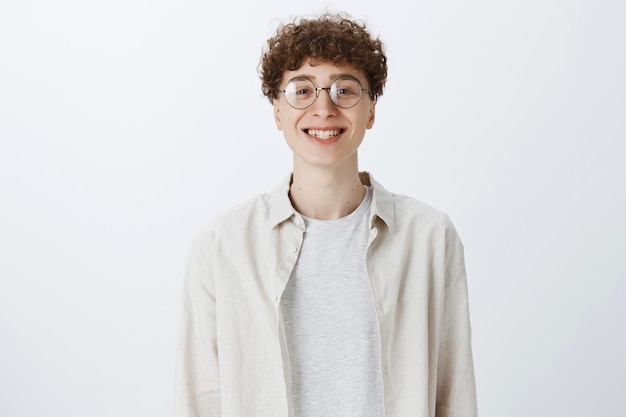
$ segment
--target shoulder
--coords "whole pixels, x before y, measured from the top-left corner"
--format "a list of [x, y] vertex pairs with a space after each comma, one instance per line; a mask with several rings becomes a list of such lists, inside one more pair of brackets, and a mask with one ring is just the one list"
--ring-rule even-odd
[[386, 244], [395, 248], [400, 254], [404, 249], [420, 257], [429, 256], [433, 259], [438, 259], [444, 264], [447, 271], [460, 271], [464, 263], [463, 244], [455, 227], [447, 214], [443, 211], [412, 197], [396, 193], [389, 192], [383, 189], [380, 196], [383, 201], [381, 205], [387, 207], [381, 210], [379, 216], [388, 227], [384, 234]]
[[270, 203], [269, 204], [270, 196], [269, 192], [257, 195], [242, 203], [232, 207], [218, 214], [205, 223], [199, 232], [197, 237], [203, 239], [218, 239], [222, 237], [233, 237], [248, 232], [252, 232], [257, 228], [269, 223]]
[[439, 229], [444, 230], [449, 228], [455, 229], [448, 215], [443, 211], [413, 197], [389, 191], [380, 184], [372, 180], [372, 185], [374, 188], [374, 214], [378, 215], [391, 229], [403, 230], [416, 228], [423, 229]]
[[444, 225], [450, 222], [448, 215], [443, 211], [424, 202], [413, 197], [395, 193], [390, 193], [394, 201], [395, 213], [398, 216], [402, 219], [411, 219], [413, 218], [438, 224]]

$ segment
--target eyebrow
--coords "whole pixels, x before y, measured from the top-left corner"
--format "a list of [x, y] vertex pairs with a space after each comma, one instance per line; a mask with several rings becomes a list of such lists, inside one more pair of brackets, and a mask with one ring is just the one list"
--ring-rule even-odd
[[[352, 77], [358, 80], [358, 78], [354, 75], [346, 73], [337, 73], [333, 74], [330, 74], [328, 78], [330, 80], [335, 80], [341, 77], [347, 76]], [[299, 74], [295, 76], [290, 79], [303, 78], [309, 78], [309, 79], [317, 81], [317, 79], [315, 76], [308, 74]]]

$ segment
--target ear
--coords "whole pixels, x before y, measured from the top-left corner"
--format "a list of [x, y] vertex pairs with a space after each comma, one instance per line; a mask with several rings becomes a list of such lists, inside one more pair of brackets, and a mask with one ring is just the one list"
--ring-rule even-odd
[[273, 101], [273, 105], [274, 109], [273, 114], [274, 112], [274, 117], [277, 129], [282, 131], [282, 125], [280, 116], [280, 112], [278, 99], [274, 98]]
[[377, 102], [375, 98], [370, 100], [371, 102], [366, 127], [367, 129], [371, 129], [373, 127], [375, 119], [375, 107]]

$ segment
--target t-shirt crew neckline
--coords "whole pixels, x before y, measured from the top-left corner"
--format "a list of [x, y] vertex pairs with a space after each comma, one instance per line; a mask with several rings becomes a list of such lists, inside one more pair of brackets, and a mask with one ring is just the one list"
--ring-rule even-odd
[[300, 213], [304, 221], [307, 228], [315, 228], [334, 227], [351, 221], [355, 218], [365, 215], [370, 208], [372, 199], [372, 189], [370, 186], [364, 185], [366, 193], [363, 199], [357, 208], [346, 216], [337, 219], [327, 220], [311, 218]]

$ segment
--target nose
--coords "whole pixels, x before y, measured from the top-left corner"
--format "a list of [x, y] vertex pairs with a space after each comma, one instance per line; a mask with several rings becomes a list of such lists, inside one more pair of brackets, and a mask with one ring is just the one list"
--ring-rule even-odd
[[317, 96], [315, 101], [312, 106], [314, 114], [324, 117], [335, 115], [337, 110], [337, 107], [330, 97], [330, 87], [317, 87]]

